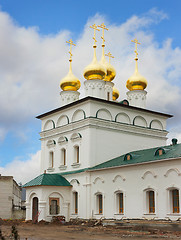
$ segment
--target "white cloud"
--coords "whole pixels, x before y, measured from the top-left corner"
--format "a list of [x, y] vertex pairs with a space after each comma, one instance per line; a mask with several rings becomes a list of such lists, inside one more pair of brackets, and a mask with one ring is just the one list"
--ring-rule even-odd
[[[56, 35], [41, 36], [38, 32], [36, 27], [28, 28], [27, 29], [16, 25], [8, 14], [0, 11], [0, 92], [1, 128], [6, 132], [10, 130], [13, 131], [20, 125], [32, 120], [35, 115], [56, 107], [60, 106], [59, 101], [59, 82], [68, 72], [68, 46], [65, 41], [72, 37], [69, 31], [64, 31], [60, 32]], [[124, 23], [120, 25], [109, 24], [106, 18], [97, 14], [88, 20], [82, 33], [76, 41], [77, 46], [73, 50], [73, 70], [75, 75], [79, 77], [82, 83], [81, 96], [84, 96], [83, 81], [83, 70], [85, 66], [89, 64], [92, 59], [93, 52], [92, 48], [93, 42], [92, 37], [94, 32], [88, 27], [94, 23], [99, 24], [103, 22], [109, 27], [109, 31], [105, 33], [106, 43], [106, 52], [111, 51], [115, 58], [112, 62], [117, 71], [117, 76], [114, 82], [120, 90], [121, 94], [120, 98], [126, 98], [126, 82], [130, 75], [132, 75], [134, 70], [134, 46], [130, 40], [136, 37], [140, 40], [142, 44], [139, 48], [139, 65], [140, 73], [146, 77], [148, 81], [148, 107], [153, 109], [170, 112], [180, 99], [180, 88], [178, 80], [181, 76], [181, 51], [179, 48], [173, 49], [171, 43], [171, 39], [166, 39], [162, 46], [158, 48], [158, 44], [154, 39], [154, 35], [147, 32], [151, 24], [157, 24], [168, 16], [166, 14], [155, 9], [152, 9], [148, 12], [141, 16], [133, 16]], [[101, 33], [97, 33], [97, 55], [100, 60], [101, 54]]]
[[31, 155], [29, 159], [25, 161], [20, 160], [16, 158], [12, 162], [8, 164], [4, 167], [0, 167], [0, 174], [2, 175], [9, 176], [13, 176], [17, 183], [21, 183], [20, 182], [24, 184], [34, 178], [40, 174], [40, 159], [41, 151], [38, 151], [38, 152], [32, 155]]

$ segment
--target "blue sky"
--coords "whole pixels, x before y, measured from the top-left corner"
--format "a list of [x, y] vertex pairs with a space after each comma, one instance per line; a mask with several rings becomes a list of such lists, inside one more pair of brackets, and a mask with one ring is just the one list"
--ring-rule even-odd
[[[26, 162], [35, 168], [41, 145], [38, 133], [41, 129], [41, 122], [35, 116], [59, 106], [59, 81], [66, 73], [67, 48], [65, 41], [71, 38], [83, 46], [89, 46], [87, 38], [91, 38], [87, 30], [87, 24], [104, 20], [116, 35], [108, 35], [108, 39], [125, 48], [128, 54], [124, 62], [125, 56], [116, 56], [115, 65], [119, 69], [118, 73], [126, 80], [128, 63], [132, 49], [128, 40], [130, 36], [134, 38], [136, 34], [141, 37], [142, 44], [139, 49], [142, 55], [142, 73], [152, 79], [158, 77], [158, 81], [154, 83], [159, 86], [157, 91], [150, 83], [149, 91], [151, 96], [148, 100], [148, 106], [158, 111], [170, 113], [176, 115], [174, 120], [169, 121], [168, 128], [181, 138], [181, 128], [179, 124], [181, 116], [178, 112], [179, 104], [174, 104], [180, 100], [181, 84], [181, 53], [181, 32], [180, 28], [181, 20], [181, 0], [129, 0], [125, 1], [121, 0], [106, 1], [60, 0], [0, 0], [0, 66], [1, 100], [0, 108], [1, 112], [0, 125], [0, 171], [5, 174], [12, 174], [11, 171], [17, 166], [23, 165], [22, 172], [27, 167]], [[75, 72], [81, 77], [81, 73], [84, 62], [90, 63], [87, 55], [85, 60], [81, 59], [79, 67], [76, 58], [76, 52], [84, 54], [80, 45], [75, 48]], [[150, 65], [145, 63], [150, 55], [156, 63], [154, 68], [150, 70]], [[14, 173], [20, 181], [16, 170]], [[159, 62], [161, 69], [157, 69]], [[116, 47], [112, 51], [117, 52]], [[121, 72], [123, 65], [125, 70]], [[116, 80], [117, 85], [121, 84]]]
[[172, 38], [174, 46], [180, 46], [180, 40], [181, 34], [179, 30], [181, 21], [181, 13], [180, 15], [181, 4], [181, 0], [136, 0], [129, 0], [125, 1], [121, 0], [112, 0], [114, 1], [106, 0], [94, 0], [90, 1], [76, 0], [26, 0], [1, 0], [0, 3], [2, 11], [7, 11], [17, 23], [20, 26], [28, 27], [37, 26], [39, 33], [44, 35], [51, 34], [56, 34], [63, 30], [67, 30], [71, 31], [74, 38], [80, 34], [84, 27], [84, 25], [88, 19], [98, 13], [105, 15], [110, 22], [114, 24], [119, 24], [125, 21], [130, 17], [134, 15], [143, 15], [151, 9], [155, 8], [168, 14], [168, 19], [158, 25], [152, 26], [150, 27], [150, 31], [154, 31], [156, 37], [158, 41], [163, 41], [166, 37]]

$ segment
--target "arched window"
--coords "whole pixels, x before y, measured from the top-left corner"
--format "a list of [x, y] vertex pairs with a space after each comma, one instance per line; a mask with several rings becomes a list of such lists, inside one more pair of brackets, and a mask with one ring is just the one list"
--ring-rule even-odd
[[145, 201], [144, 202], [144, 207], [145, 205], [144, 210], [145, 214], [154, 214], [156, 213], [155, 208], [156, 210], [155, 205], [155, 193], [154, 189], [150, 188], [149, 189], [145, 189], [144, 192], [144, 197]]
[[52, 168], [54, 167], [54, 152], [52, 151], [50, 152], [49, 153], [49, 167]]
[[148, 196], [148, 198], [149, 204], [148, 202], [149, 206], [149, 213], [155, 213], [155, 195], [154, 191], [149, 191], [147, 192]]
[[116, 213], [119, 214], [123, 214], [124, 212], [124, 202], [123, 195], [124, 197], [123, 192], [117, 192], [116, 195]]
[[74, 214], [78, 214], [78, 192], [73, 192], [73, 210]]
[[103, 212], [103, 198], [102, 194], [98, 194], [97, 196], [96, 194], [96, 200], [97, 208], [97, 212], [98, 214], [102, 214]]
[[128, 153], [124, 156], [124, 160], [127, 161], [132, 160], [132, 155], [129, 153]]
[[66, 150], [67, 149], [63, 148], [61, 150], [61, 165], [67, 166], [66, 165]]
[[179, 213], [180, 212], [179, 205], [179, 190], [177, 189], [173, 189], [172, 191], [171, 189], [172, 204], [173, 213]]
[[155, 156], [160, 156], [164, 154], [165, 154], [165, 150], [162, 148], [158, 148], [155, 153]]

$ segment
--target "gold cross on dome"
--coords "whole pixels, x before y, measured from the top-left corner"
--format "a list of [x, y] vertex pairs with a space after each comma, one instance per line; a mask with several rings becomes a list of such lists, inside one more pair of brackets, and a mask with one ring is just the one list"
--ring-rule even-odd
[[96, 38], [96, 30], [99, 31], [101, 30], [97, 29], [97, 28], [96, 24], [93, 25], [89, 27], [94, 29], [94, 38], [93, 36], [94, 42], [94, 46], [96, 46], [96, 41], [97, 43]]
[[106, 27], [103, 22], [100, 26], [99, 24], [98, 27], [102, 28], [102, 37], [101, 37], [103, 41], [103, 46], [105, 42], [104, 35], [104, 30], [108, 30], [106, 31], [110, 30], [107, 28]]
[[139, 43], [137, 39], [136, 38], [133, 40], [130, 41], [135, 43], [135, 51], [134, 52], [136, 53], [136, 57], [135, 60], [138, 60], [138, 56], [137, 58], [138, 54], [137, 49], [137, 44], [142, 44], [140, 43]]
[[110, 59], [115, 57], [113, 56], [112, 55], [110, 52], [107, 54], [104, 55], [109, 57], [109, 62], [110, 64]]
[[72, 54], [72, 45], [75, 46], [76, 46], [73, 42], [71, 38], [69, 41], [67, 41], [65, 42], [70, 44], [70, 51], [69, 52], [70, 56], [70, 60], [71, 60], [73, 55]]

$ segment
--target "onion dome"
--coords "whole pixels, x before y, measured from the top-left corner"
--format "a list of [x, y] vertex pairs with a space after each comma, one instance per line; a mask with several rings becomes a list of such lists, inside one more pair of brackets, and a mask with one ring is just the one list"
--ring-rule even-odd
[[138, 59], [137, 54], [138, 56], [137, 48], [137, 44], [140, 44], [137, 39], [135, 39], [131, 41], [135, 43], [135, 51], [136, 55], [135, 60], [136, 62], [135, 67], [135, 71], [134, 73], [127, 81], [126, 87], [131, 91], [136, 90], [144, 90], [147, 86], [147, 81], [138, 71]]
[[85, 67], [84, 71], [84, 75], [83, 73], [85, 79], [90, 80], [103, 80], [106, 74], [106, 70], [104, 66], [100, 64], [97, 60], [96, 53], [96, 46], [97, 48], [96, 44], [97, 40], [96, 42], [96, 30], [99, 31], [100, 31], [95, 24], [93, 26], [89, 26], [94, 29], [94, 35], [93, 40], [94, 38], [94, 46], [93, 44], [94, 52], [93, 61], [86, 67]]
[[126, 87], [131, 91], [136, 90], [144, 90], [147, 86], [147, 80], [138, 72], [137, 61], [136, 63], [135, 71], [134, 73], [127, 81]]
[[61, 80], [60, 85], [61, 89], [64, 91], [76, 91], [80, 88], [81, 84], [78, 78], [72, 73], [71, 63], [70, 61], [70, 66], [68, 74]]
[[69, 67], [69, 71], [67, 75], [61, 80], [60, 84], [60, 88], [64, 91], [76, 91], [80, 88], [81, 84], [78, 78], [76, 77], [75, 76], [72, 72], [72, 45], [76, 46], [75, 45], [72, 40], [68, 40], [70, 41], [66, 42], [70, 44], [70, 49], [69, 54], [70, 52], [70, 57], [69, 61], [70, 63]]
[[97, 79], [100, 80], [104, 80], [106, 74], [106, 70], [104, 66], [97, 61], [96, 52], [96, 46], [92, 46], [94, 47], [94, 55], [93, 60], [86, 68], [85, 66], [84, 73], [84, 78], [88, 80], [93, 80]]
[[114, 102], [119, 96], [119, 92], [117, 88], [113, 87], [112, 98]]

